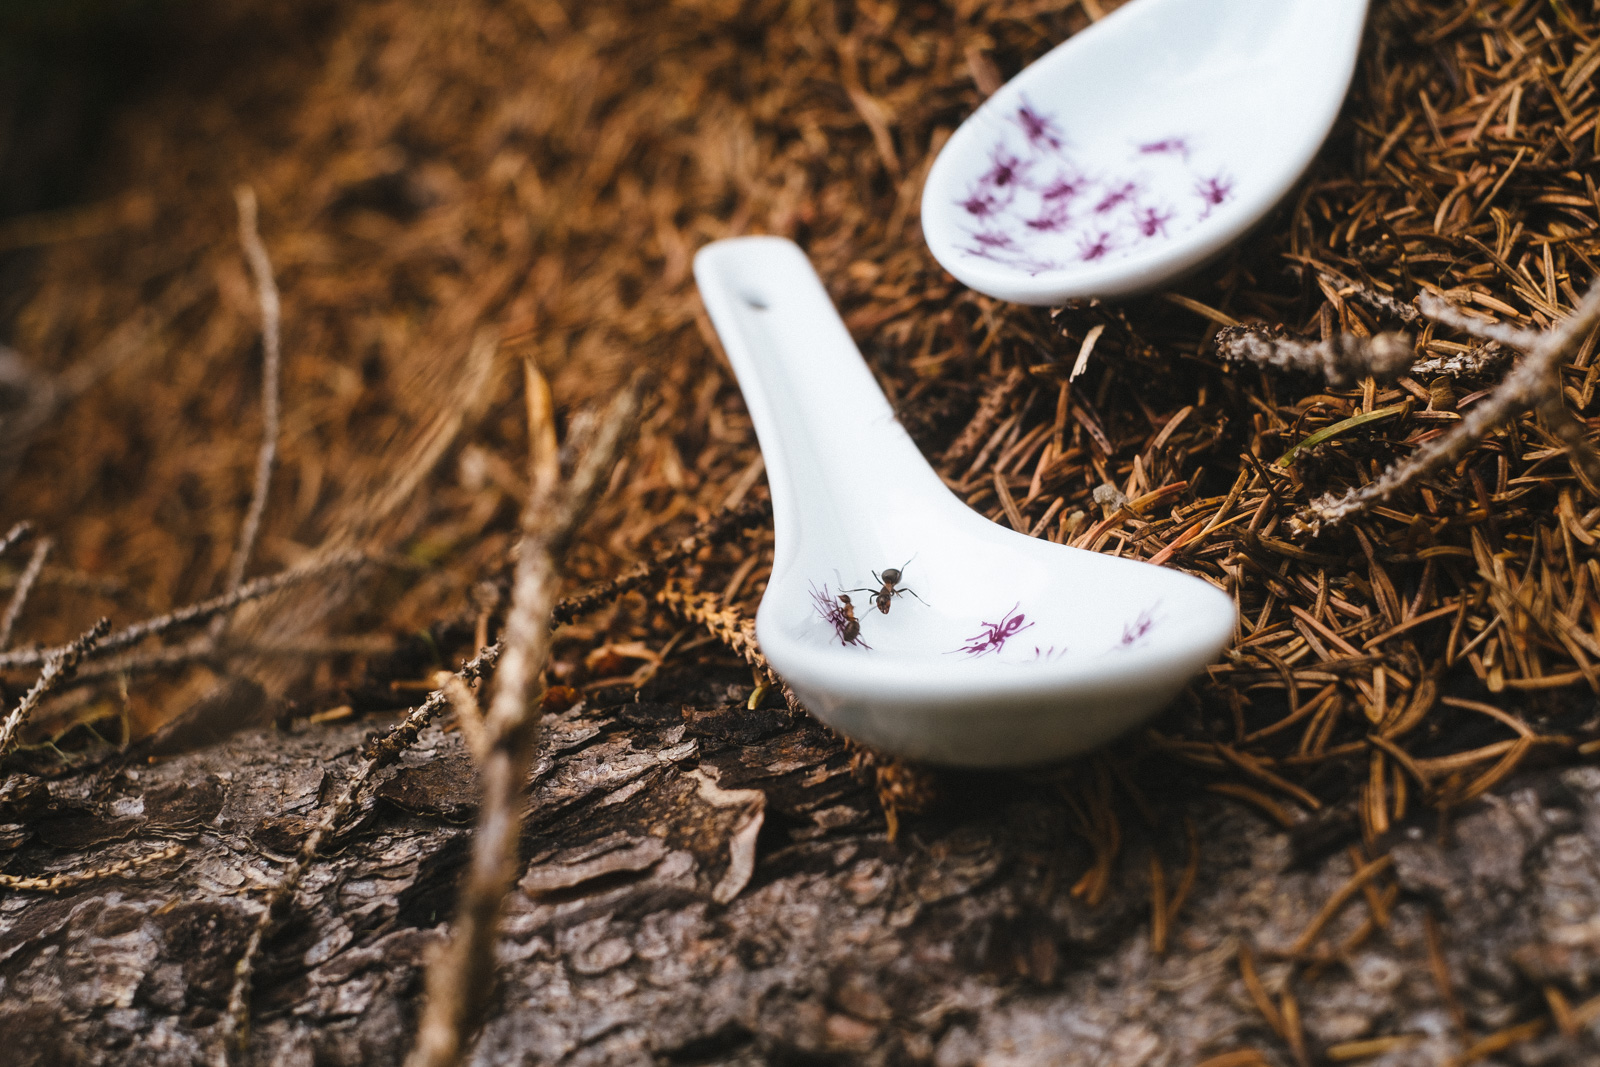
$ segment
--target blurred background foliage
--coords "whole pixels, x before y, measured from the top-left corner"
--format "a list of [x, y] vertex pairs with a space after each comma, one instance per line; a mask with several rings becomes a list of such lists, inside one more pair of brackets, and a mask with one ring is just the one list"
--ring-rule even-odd
[[0, 218], [65, 206], [82, 194], [81, 178], [112, 103], [134, 91], [158, 57], [180, 4], [175, 0], [0, 0]]

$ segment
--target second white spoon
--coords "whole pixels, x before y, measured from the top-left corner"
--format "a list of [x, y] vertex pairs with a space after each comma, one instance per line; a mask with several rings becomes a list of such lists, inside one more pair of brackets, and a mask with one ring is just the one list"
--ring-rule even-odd
[[1309, 164], [1333, 125], [1355, 67], [1368, 0], [1132, 0], [1030, 65], [987, 100], [950, 138], [930, 170], [922, 201], [923, 230], [933, 256], [962, 283], [995, 297], [1030, 304], [1058, 304], [1070, 298], [1119, 296], [1160, 286], [1203, 262], [1236, 240], [1279, 201]]

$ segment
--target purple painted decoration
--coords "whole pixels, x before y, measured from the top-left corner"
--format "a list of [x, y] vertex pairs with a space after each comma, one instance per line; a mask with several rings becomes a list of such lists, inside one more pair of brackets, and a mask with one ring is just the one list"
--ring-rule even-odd
[[1205, 215], [1209, 215], [1212, 209], [1226, 202], [1233, 193], [1233, 180], [1225, 175], [1218, 174], [1201, 180], [1196, 186], [1196, 190], [1206, 205]]
[[1040, 149], [1059, 150], [1064, 146], [1063, 136], [1053, 118], [1035, 109], [1025, 100], [1015, 116], [1030, 145]]
[[1154, 207], [1142, 208], [1138, 216], [1138, 226], [1141, 236], [1146, 237], [1166, 236], [1168, 224], [1173, 221], [1175, 215], [1172, 211]]
[[1146, 143], [1139, 145], [1139, 153], [1146, 155], [1176, 154], [1187, 160], [1190, 154], [1190, 149], [1186, 138], [1175, 137]]
[[1177, 134], [1077, 153], [1062, 118], [1024, 99], [991, 147], [988, 166], [958, 205], [969, 222], [965, 255], [1034, 274], [1071, 265], [1121, 259], [1155, 242], [1176, 238], [1200, 224], [1235, 196], [1235, 180], [1190, 137]]
[[987, 188], [995, 191], [1004, 192], [1022, 185], [1025, 174], [1032, 162], [1010, 152], [998, 144], [991, 153], [991, 167], [979, 180], [980, 189]]
[[1023, 630], [1033, 627], [1034, 623], [1024, 621], [1026, 616], [1018, 611], [1020, 601], [1004, 615], [999, 623], [980, 622], [981, 629], [978, 634], [966, 639], [967, 643], [951, 653], [960, 652], [975, 657], [1002, 650], [1007, 640]]
[[1101, 260], [1111, 253], [1115, 247], [1111, 234], [1105, 230], [1095, 235], [1084, 237], [1079, 246], [1079, 258], [1086, 262], [1091, 262]]
[[1122, 637], [1117, 647], [1122, 648], [1131, 648], [1140, 643], [1148, 634], [1155, 625], [1154, 611], [1158, 604], [1140, 612], [1132, 622], [1124, 625]]

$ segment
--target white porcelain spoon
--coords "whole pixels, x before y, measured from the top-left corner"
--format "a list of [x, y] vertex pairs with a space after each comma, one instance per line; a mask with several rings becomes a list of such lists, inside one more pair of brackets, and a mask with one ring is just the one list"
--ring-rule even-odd
[[1071, 298], [1120, 296], [1158, 287], [1205, 261], [1237, 239], [1277, 203], [1308, 166], [1334, 122], [1353, 72], [1369, 0], [1132, 0], [1037, 60], [988, 99], [951, 137], [931, 168], [922, 199], [923, 232], [935, 257], [955, 277], [977, 291], [1022, 304], [1057, 304]]
[[[886, 752], [948, 765], [1001, 766], [1044, 762], [1095, 747], [1169, 703], [1191, 676], [1218, 657], [1234, 630], [1232, 599], [1206, 581], [1170, 569], [1057, 545], [997, 526], [961, 503], [931, 469], [893, 414], [814, 271], [797, 245], [779, 238], [750, 237], [716, 242], [697, 253], [694, 271], [704, 303], [736, 373], [765, 458], [776, 529], [776, 561], [756, 619], [759, 646], [812, 712], [845, 734]], [[860, 630], [856, 633], [837, 596], [848, 595]], [[873, 601], [890, 577], [886, 615]]]

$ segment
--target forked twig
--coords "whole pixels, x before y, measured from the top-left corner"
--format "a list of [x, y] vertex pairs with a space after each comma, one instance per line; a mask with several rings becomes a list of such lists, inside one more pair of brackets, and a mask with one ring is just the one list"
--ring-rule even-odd
[[[206, 621], [249, 601], [255, 600], [306, 580], [336, 570], [361, 566], [367, 562], [366, 554], [356, 552], [341, 552], [302, 566], [250, 581], [232, 592], [187, 606], [129, 626], [108, 635], [94, 647], [96, 652], [103, 653], [130, 646], [146, 638], [182, 626]], [[73, 646], [68, 645], [42, 649], [26, 649], [0, 654], [0, 669], [37, 666]]]
[[487, 1004], [494, 979], [494, 944], [501, 908], [515, 876], [517, 844], [521, 828], [520, 798], [525, 788], [540, 719], [536, 688], [549, 651], [549, 620], [555, 605], [560, 563], [573, 535], [613, 465], [640, 406], [640, 384], [637, 380], [614, 400], [586, 442], [565, 488], [560, 488], [552, 413], [542, 377], [530, 373], [530, 406], [537, 418], [533, 425], [533, 479], [524, 518], [511, 608], [485, 728], [488, 750], [479, 767], [483, 798], [473, 842], [473, 850], [449, 942], [430, 966], [426, 1000], [415, 1046], [407, 1062], [412, 1067], [443, 1067], [459, 1063]]
[[9, 647], [16, 623], [53, 547], [53, 539], [43, 537], [36, 545], [27, 565], [19, 579], [4, 614], [0, 619], [0, 651]]
[[[270, 489], [280, 434], [281, 344], [281, 305], [271, 262], [259, 233], [257, 201], [254, 191], [247, 185], [235, 189], [241, 243], [256, 284], [262, 320], [262, 396], [263, 436], [258, 456], [251, 500], [240, 530], [238, 543], [229, 569], [225, 592], [235, 592], [243, 581], [259, 532]], [[212, 624], [212, 636], [216, 637], [226, 627], [228, 616], [219, 614]]]
[[1420, 446], [1413, 454], [1393, 465], [1375, 480], [1339, 495], [1329, 493], [1313, 501], [1295, 517], [1300, 527], [1313, 534], [1337, 525], [1387, 500], [1415, 481], [1453, 463], [1518, 410], [1530, 408], [1538, 412], [1549, 430], [1566, 448], [1578, 477], [1594, 492], [1600, 484], [1600, 460], [1586, 438], [1586, 428], [1568, 409], [1560, 388], [1559, 365], [1579, 347], [1600, 322], [1600, 283], [1597, 279], [1570, 315], [1543, 333], [1519, 330], [1470, 318], [1430, 293], [1418, 300], [1424, 315], [1483, 339], [1520, 348], [1526, 357], [1485, 397], [1472, 407], [1452, 429]]
[[101, 618], [91, 629], [69, 644], [55, 650], [46, 662], [36, 681], [0, 726], [0, 759], [8, 754], [15, 745], [16, 734], [43, 697], [62, 681], [71, 676], [84, 656], [97, 645], [109, 629], [109, 619]]
[[32, 531], [32, 524], [26, 521], [21, 521], [14, 524], [0, 539], [0, 555], [2, 555]]

